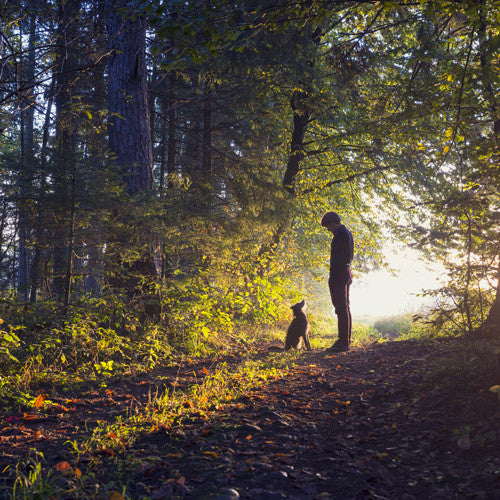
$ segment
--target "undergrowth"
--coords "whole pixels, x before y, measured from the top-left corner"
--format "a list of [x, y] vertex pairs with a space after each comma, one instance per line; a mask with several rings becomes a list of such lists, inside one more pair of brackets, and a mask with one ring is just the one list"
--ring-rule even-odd
[[[268, 380], [283, 377], [301, 354], [298, 350], [287, 353], [270, 353], [256, 360], [248, 359], [232, 367], [225, 363], [220, 363], [207, 372], [202, 382], [191, 386], [186, 390], [157, 390], [149, 394], [148, 402], [131, 407], [127, 415], [117, 417], [114, 422], [100, 421], [84, 438], [67, 442], [72, 458], [71, 463], [46, 464], [42, 454], [33, 450], [33, 455], [11, 468], [11, 486], [5, 484], [2, 491], [10, 498], [47, 498], [51, 497], [92, 498], [99, 492], [104, 495], [106, 487], [96, 476], [95, 472], [101, 468], [107, 457], [122, 457], [125, 462], [128, 460], [127, 451], [141, 436], [154, 432], [166, 432], [182, 426], [184, 420], [195, 419], [208, 420], [212, 412], [237, 399], [254, 387], [266, 383]], [[249, 357], [259, 354], [250, 350]], [[105, 494], [109, 496], [113, 493], [109, 491]], [[80, 471], [85, 468], [85, 475]]]

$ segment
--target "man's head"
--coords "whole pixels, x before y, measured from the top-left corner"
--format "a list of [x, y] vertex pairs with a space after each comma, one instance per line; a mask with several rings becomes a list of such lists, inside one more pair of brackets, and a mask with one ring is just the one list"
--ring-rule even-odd
[[323, 216], [321, 220], [321, 225], [327, 229], [328, 231], [333, 232], [341, 225], [341, 220], [340, 215], [334, 212], [328, 212], [323, 215]]

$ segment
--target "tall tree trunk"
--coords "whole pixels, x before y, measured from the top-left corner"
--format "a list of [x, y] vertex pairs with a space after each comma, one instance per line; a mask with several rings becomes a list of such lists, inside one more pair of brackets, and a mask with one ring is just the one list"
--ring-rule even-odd
[[[85, 249], [86, 257], [82, 266], [84, 278], [84, 291], [94, 297], [100, 296], [102, 289], [102, 274], [104, 242], [103, 241], [104, 223], [98, 215], [93, 214], [92, 229], [85, 241]], [[87, 104], [91, 109], [94, 116], [99, 117], [99, 113], [106, 108], [106, 89], [105, 74], [106, 64], [104, 59], [100, 59], [88, 74], [88, 86], [93, 89]], [[87, 141], [88, 154], [92, 164], [99, 165], [108, 146], [107, 139], [98, 129], [92, 131]], [[104, 44], [105, 30], [105, 10], [103, 0], [97, 0], [93, 6], [93, 17], [96, 29], [102, 36], [100, 42]]]
[[201, 175], [203, 188], [208, 191], [211, 187], [212, 165], [212, 99], [210, 90], [206, 87], [204, 92], [203, 105], [203, 120], [202, 143], [202, 155], [201, 168], [202, 170]]
[[48, 145], [50, 122], [55, 84], [53, 77], [49, 89], [49, 97], [47, 103], [43, 128], [41, 149], [40, 150], [40, 165], [39, 192], [37, 202], [37, 213], [35, 218], [33, 230], [34, 234], [34, 253], [31, 265], [30, 276], [30, 302], [36, 302], [38, 290], [40, 264], [42, 256], [42, 250], [43, 246], [42, 237], [46, 214], [45, 209], [47, 200], [46, 191]]
[[61, 0], [58, 8], [59, 20], [57, 56], [57, 69], [55, 95], [56, 117], [56, 134], [57, 156], [54, 171], [54, 188], [58, 219], [54, 225], [54, 247], [53, 258], [54, 274], [52, 291], [54, 295], [64, 299], [66, 292], [68, 261], [70, 259], [66, 227], [67, 222], [66, 217], [70, 201], [70, 185], [69, 178], [72, 173], [67, 171], [67, 166], [72, 165], [75, 160], [76, 148], [76, 125], [71, 100], [75, 74], [77, 51], [77, 34], [76, 21], [80, 6], [80, 0]]
[[291, 142], [291, 149], [285, 173], [282, 182], [284, 188], [294, 197], [295, 191], [296, 178], [300, 168], [300, 165], [305, 156], [303, 142], [308, 123], [310, 122], [311, 116], [307, 103], [307, 92], [298, 90], [293, 93], [291, 100], [291, 107], [293, 111], [293, 128]]
[[[478, 2], [479, 26], [479, 44], [481, 71], [481, 80], [484, 98], [489, 107], [492, 124], [494, 149], [492, 153], [498, 165], [500, 158], [500, 102], [498, 98], [498, 89], [494, 89], [494, 83], [498, 80], [496, 75], [492, 72], [492, 57], [495, 53], [492, 49], [492, 40], [487, 38], [486, 21], [486, 17], [485, 6], [483, 2]], [[499, 260], [498, 269], [498, 277], [494, 301], [486, 319], [482, 326], [483, 330], [491, 330], [500, 331], [500, 241], [498, 244], [498, 256]]]
[[35, 39], [36, 35], [35, 26], [35, 14], [31, 13], [28, 22], [28, 40], [27, 57], [21, 60], [22, 74], [21, 90], [22, 94], [21, 103], [21, 169], [19, 177], [19, 213], [18, 218], [19, 232], [18, 255], [18, 281], [17, 286], [18, 296], [25, 301], [29, 299], [29, 284], [28, 284], [30, 253], [28, 247], [31, 227], [29, 213], [30, 198], [32, 191], [32, 185], [34, 166], [34, 114], [35, 106], [33, 88], [35, 73]]
[[[121, 171], [129, 194], [132, 196], [153, 189], [153, 161], [149, 111], [147, 99], [147, 77], [145, 52], [146, 44], [146, 27], [144, 18], [136, 13], [130, 14], [130, 3], [126, 0], [104, 0], [108, 37], [110, 41], [110, 55], [108, 63], [109, 93], [108, 91], [110, 119], [108, 127], [110, 148]], [[125, 289], [131, 298], [140, 286], [141, 276], [156, 276], [156, 271], [152, 254], [154, 250], [150, 248], [147, 255], [143, 254], [139, 260], [124, 266], [129, 272], [128, 276], [118, 279], [116, 285]], [[128, 241], [119, 241], [123, 245], [129, 245]], [[124, 226], [128, 225], [127, 220], [123, 220]], [[156, 242], [150, 242], [153, 248]]]
[[122, 171], [130, 195], [153, 189], [152, 150], [149, 110], [147, 100], [146, 60], [145, 56], [146, 38], [146, 28], [144, 18], [135, 14], [124, 18], [123, 13], [130, 11], [130, 4], [125, 0], [105, 0], [106, 19], [111, 51], [108, 67], [109, 83], [109, 138], [110, 146]]
[[[172, 71], [169, 76], [168, 108], [168, 135], [167, 158], [167, 170], [166, 168], [167, 178], [175, 173], [176, 166], [177, 142], [177, 114], [176, 91], [176, 87], [177, 83], [176, 74]], [[171, 181], [167, 185], [171, 187]]]

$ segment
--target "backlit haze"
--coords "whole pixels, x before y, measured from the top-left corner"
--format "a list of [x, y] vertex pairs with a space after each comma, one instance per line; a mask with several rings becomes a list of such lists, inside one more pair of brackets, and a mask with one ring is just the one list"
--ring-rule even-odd
[[424, 310], [434, 303], [435, 299], [431, 297], [423, 297], [416, 295], [421, 293], [423, 289], [435, 289], [440, 287], [440, 277], [443, 271], [441, 267], [436, 264], [431, 266], [420, 258], [416, 251], [409, 248], [404, 250], [391, 251], [387, 258], [389, 263], [395, 274], [387, 270], [375, 271], [356, 278], [351, 286], [351, 310], [355, 319], [365, 316], [390, 316], [405, 313], [412, 313]]

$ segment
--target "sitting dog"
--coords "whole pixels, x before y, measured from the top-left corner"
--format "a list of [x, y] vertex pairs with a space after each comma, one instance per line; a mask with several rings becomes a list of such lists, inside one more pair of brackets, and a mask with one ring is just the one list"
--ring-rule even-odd
[[285, 350], [292, 348], [301, 349], [303, 340], [307, 350], [311, 350], [311, 347], [309, 339], [309, 322], [304, 312], [306, 305], [305, 299], [291, 306], [294, 316], [294, 317], [287, 331], [285, 343]]

